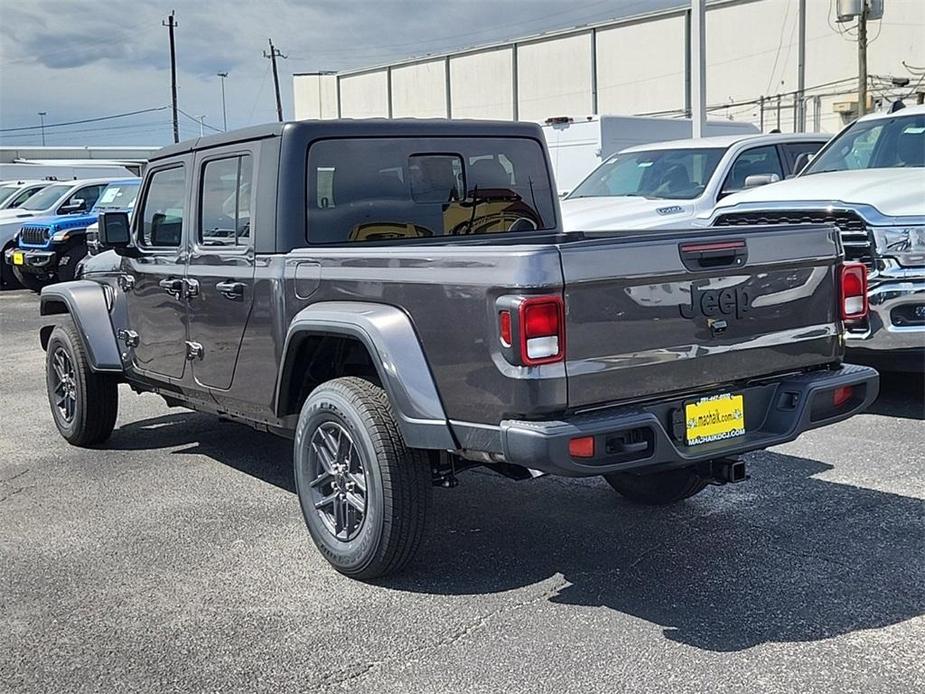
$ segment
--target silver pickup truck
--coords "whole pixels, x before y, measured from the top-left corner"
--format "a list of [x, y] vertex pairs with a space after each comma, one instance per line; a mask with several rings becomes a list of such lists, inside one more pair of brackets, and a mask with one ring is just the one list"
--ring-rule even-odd
[[82, 279], [43, 288], [40, 312], [57, 319], [41, 329], [51, 414], [62, 436], [76, 446], [101, 445], [115, 427], [119, 382], [160, 395], [170, 404], [210, 412], [293, 438], [295, 482], [309, 532], [323, 555], [341, 572], [361, 579], [384, 575], [405, 565], [421, 538], [432, 484], [452, 486], [461, 470], [480, 464], [512, 477], [602, 475], [618, 492], [640, 503], [661, 504], [688, 498], [708, 485], [745, 480], [742, 453], [775, 445], [863, 410], [878, 394], [876, 371], [842, 363], [845, 328], [865, 316], [864, 266], [845, 262], [837, 231], [826, 225], [649, 232], [564, 233], [540, 127], [523, 123], [353, 120], [275, 124], [174, 145], [151, 157], [131, 222], [126, 213], [104, 212], [98, 226], [103, 252], [84, 263]]

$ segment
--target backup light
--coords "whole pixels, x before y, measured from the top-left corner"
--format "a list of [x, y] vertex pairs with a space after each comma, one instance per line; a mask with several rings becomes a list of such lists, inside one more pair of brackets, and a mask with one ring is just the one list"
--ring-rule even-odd
[[842, 319], [848, 321], [860, 320], [868, 315], [867, 284], [867, 267], [860, 263], [844, 263], [841, 268], [840, 287], [840, 311]]

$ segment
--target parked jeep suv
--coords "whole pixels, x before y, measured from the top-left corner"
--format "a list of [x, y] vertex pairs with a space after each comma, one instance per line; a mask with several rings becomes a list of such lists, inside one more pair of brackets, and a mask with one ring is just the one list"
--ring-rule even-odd
[[14, 274], [23, 286], [38, 292], [46, 284], [74, 279], [77, 275], [77, 266], [88, 254], [88, 228], [96, 222], [99, 214], [105, 211], [121, 210], [130, 211], [135, 201], [140, 183], [138, 177], [109, 182], [102, 191], [90, 210], [84, 214], [77, 213], [32, 219], [24, 223], [16, 237], [16, 245], [5, 254], [5, 261], [11, 265]]
[[512, 477], [602, 475], [619, 493], [640, 503], [659, 504], [687, 499], [711, 483], [738, 482], [747, 477], [739, 454], [792, 440], [803, 431], [847, 418], [865, 408], [878, 394], [876, 371], [842, 363], [844, 327], [864, 318], [864, 266], [844, 262], [836, 230], [829, 226], [715, 229], [695, 231], [564, 233], [540, 127], [511, 122], [354, 120], [273, 124], [169, 146], [151, 158], [131, 223], [127, 214], [104, 212], [98, 224], [103, 252], [87, 261], [82, 279], [43, 288], [40, 312], [58, 319], [41, 329], [52, 418], [63, 437], [76, 446], [100, 445], [116, 422], [119, 383], [161, 395], [168, 404], [209, 412], [293, 439], [295, 484], [309, 532], [324, 558], [344, 574], [365, 579], [395, 571], [409, 561], [422, 535], [432, 485], [453, 486], [459, 471], [480, 464]]

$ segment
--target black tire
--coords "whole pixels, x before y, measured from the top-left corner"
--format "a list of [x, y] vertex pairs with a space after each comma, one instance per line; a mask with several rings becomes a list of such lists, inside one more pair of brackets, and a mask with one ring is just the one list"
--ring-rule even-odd
[[629, 500], [640, 504], [657, 506], [675, 503], [691, 497], [699, 493], [708, 485], [707, 481], [697, 475], [693, 468], [681, 468], [648, 474], [635, 474], [627, 472], [617, 472], [604, 475], [605, 479], [613, 489]]
[[428, 458], [423, 451], [407, 448], [392, 414], [387, 395], [382, 389], [361, 378], [347, 377], [332, 380], [316, 388], [305, 401], [301, 410], [294, 442], [294, 471], [296, 487], [307, 527], [319, 551], [336, 570], [354, 579], [367, 580], [398, 572], [412, 558], [422, 538], [432, 491], [432, 477]]
[[85, 238], [80, 238], [59, 254], [59, 258], [57, 270], [57, 282], [62, 282], [74, 280], [76, 276], [76, 270], [79, 263], [82, 260], [88, 255], [88, 250]]
[[39, 293], [43, 287], [50, 283], [48, 279], [20, 270], [17, 266], [13, 266], [12, 271], [17, 281], [25, 288], [37, 293]]
[[19, 289], [21, 284], [14, 275], [12, 265], [7, 264], [5, 259], [7, 250], [11, 248], [14, 244], [10, 243], [5, 246], [0, 254], [0, 289], [5, 290]]
[[[101, 443], [109, 438], [115, 425], [118, 409], [118, 392], [117, 379], [111, 374], [94, 373], [90, 369], [84, 346], [72, 321], [67, 318], [54, 328], [49, 338], [46, 355], [46, 386], [53, 418], [60, 433], [72, 445], [86, 447]], [[71, 398], [62, 400], [63, 393], [71, 394]]]

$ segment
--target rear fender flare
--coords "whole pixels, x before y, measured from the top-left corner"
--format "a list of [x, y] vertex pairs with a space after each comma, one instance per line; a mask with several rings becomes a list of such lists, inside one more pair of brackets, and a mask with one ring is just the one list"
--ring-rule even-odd
[[300, 311], [292, 321], [288, 329], [276, 386], [274, 408], [278, 416], [283, 410], [282, 396], [286, 380], [291, 377], [299, 340], [312, 335], [341, 335], [359, 340], [366, 348], [372, 359], [383, 387], [388, 395], [405, 442], [410, 448], [453, 450], [457, 447], [427, 361], [411, 321], [403, 311], [392, 306], [365, 302], [319, 302]]
[[[86, 280], [76, 280], [46, 286], [41, 290], [40, 305], [40, 312], [42, 316], [69, 314], [74, 322], [87, 354], [91, 370], [97, 372], [123, 372], [122, 361], [110, 318], [109, 309], [104, 286], [98, 283]], [[54, 325], [45, 325], [40, 330], [40, 337], [42, 348], [46, 349]]]

